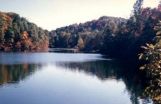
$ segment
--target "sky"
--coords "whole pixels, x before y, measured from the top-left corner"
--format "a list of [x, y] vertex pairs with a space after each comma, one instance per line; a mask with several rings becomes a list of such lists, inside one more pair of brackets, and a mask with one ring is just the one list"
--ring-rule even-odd
[[[76, 23], [84, 23], [84, 22], [92, 20], [97, 19], [102, 16], [110, 16], [128, 18], [130, 15], [133, 8], [133, 4], [135, 3], [135, 0], [0, 0], [0, 11], [5, 12], [14, 12], [20, 14], [20, 16], [24, 17], [30, 21], [45, 29], [52, 30], [61, 27]], [[144, 0], [144, 7], [156, 7], [159, 1], [160, 0]]]

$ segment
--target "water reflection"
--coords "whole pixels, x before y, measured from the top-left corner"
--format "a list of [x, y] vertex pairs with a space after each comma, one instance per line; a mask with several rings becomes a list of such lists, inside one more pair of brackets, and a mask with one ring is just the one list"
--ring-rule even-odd
[[[101, 59], [99, 55], [95, 55], [97, 56], [95, 58], [93, 54], [91, 59], [91, 55], [87, 56], [83, 56], [83, 58], [78, 58], [79, 55], [74, 56], [72, 59], [67, 58], [65, 54], [64, 61], [63, 59], [59, 59], [60, 55], [56, 55], [57, 59], [52, 59], [52, 56], [48, 61], [47, 58], [43, 57], [39, 54], [40, 55], [36, 55], [37, 58], [32, 59], [32, 57], [28, 58], [25, 58], [29, 56], [24, 57], [24, 55], [22, 59], [18, 54], [16, 61], [14, 61], [10, 60], [8, 65], [6, 59], [5, 61], [5, 57], [13, 57], [12, 55], [8, 56], [3, 56], [4, 60], [1, 60], [0, 62], [2, 62], [0, 66], [0, 85], [2, 86], [8, 84], [18, 83], [21, 81], [25, 80], [29, 77], [31, 77], [35, 74], [32, 73], [40, 73], [41, 68], [45, 71], [50, 65], [50, 71], [58, 70], [63, 70], [76, 73], [83, 73], [87, 76], [91, 76], [96, 77], [103, 83], [107, 81], [107, 80], [112, 81], [114, 80], [124, 82], [126, 89], [123, 90], [129, 91], [128, 92], [131, 102], [131, 104], [149, 104], [152, 102], [148, 99], [143, 97], [144, 90], [146, 87], [146, 81], [142, 74], [142, 73], [136, 71], [134, 67], [129, 66], [131, 65], [126, 65], [122, 63], [113, 60], [107, 60]], [[37, 85], [35, 83], [40, 80], [40, 82], [44, 80], [44, 78], [47, 78], [42, 74], [41, 74], [38, 80], [34, 81], [30, 80], [33, 85]], [[48, 85], [41, 85], [40, 83], [40, 86], [47, 86], [42, 90], [47, 89], [51, 89], [51, 83], [47, 82], [44, 83]], [[51, 82], [52, 81], [57, 80], [56, 78], [51, 75], [50, 76], [50, 72], [46, 72]], [[55, 89], [56, 89], [63, 86], [58, 86], [54, 85]], [[58, 98], [55, 94], [54, 96], [55, 98], [60, 99], [59, 100], [64, 98]], [[50, 93], [48, 90], [47, 92], [43, 92], [48, 94]], [[60, 77], [64, 78], [62, 73]], [[113, 104], [119, 104], [114, 102], [113, 102]], [[67, 85], [63, 88], [66, 89]], [[107, 84], [107, 87], [111, 85]], [[55, 102], [52, 102], [48, 104], [51, 104]], [[41, 89], [39, 88], [35, 87], [37, 88], [35, 89]], [[47, 98], [49, 99], [47, 100], [53, 100], [51, 99]], [[25, 63], [24, 61], [23, 59], [25, 59]], [[65, 82], [66, 84], [69, 82]], [[41, 99], [39, 99], [40, 101], [41, 103]], [[81, 88], [78, 89], [81, 90]], [[41, 61], [40, 59], [41, 56]], [[1, 93], [0, 96], [1, 98]], [[81, 100], [80, 103], [81, 104]]]
[[0, 85], [6, 84], [9, 83], [17, 83], [22, 80], [26, 80], [24, 79], [33, 74], [37, 68], [41, 66], [40, 65], [30, 64], [18, 64], [16, 65], [0, 65]]
[[135, 70], [136, 67], [132, 67], [129, 65], [123, 65], [123, 63], [115, 61], [91, 61], [93, 62], [71, 63], [57, 63], [56, 65], [60, 67], [66, 67], [63, 69], [68, 69], [74, 71], [78, 71], [83, 72], [89, 75], [96, 76], [100, 79], [100, 80], [105, 81], [109, 79], [112, 79], [121, 80], [125, 83], [127, 91], [129, 92], [130, 97], [132, 104], [141, 104], [139, 103], [150, 104], [151, 102], [151, 100], [143, 97], [143, 95], [142, 95], [147, 85], [146, 83], [146, 79], [143, 75], [143, 73], [139, 73], [141, 72]]

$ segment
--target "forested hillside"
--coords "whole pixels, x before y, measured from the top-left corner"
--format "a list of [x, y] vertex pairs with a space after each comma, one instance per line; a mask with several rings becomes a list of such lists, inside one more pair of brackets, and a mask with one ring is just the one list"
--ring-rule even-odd
[[50, 32], [50, 47], [61, 48], [76, 48], [80, 50], [80, 51], [87, 52], [91, 52], [95, 51], [96, 52], [100, 50], [100, 45], [101, 47], [103, 45], [104, 35], [103, 36], [104, 31], [108, 26], [108, 29], [112, 30], [113, 35], [117, 34], [119, 31], [119, 30], [125, 26], [127, 20], [122, 18], [110, 17], [104, 16], [102, 17], [101, 17], [97, 20], [90, 21], [85, 23], [75, 24], [68, 26], [56, 29], [56, 30]]
[[148, 42], [153, 42], [153, 39], [156, 33], [156, 32], [153, 28], [158, 22], [161, 18], [161, 15], [160, 6], [155, 8], [141, 8], [143, 0], [140, 0], [142, 1], [135, 3], [134, 8], [133, 15], [128, 19], [119, 18], [115, 17], [107, 17], [105, 16], [101, 17], [97, 20], [90, 21], [85, 23], [75, 24], [57, 29], [50, 32], [49, 39], [50, 43], [49, 47], [60, 48], [75, 48], [83, 52], [97, 52], [105, 54], [110, 56], [111, 57], [127, 59], [130, 58], [137, 58], [137, 56], [142, 50], [141, 46], [146, 44]]
[[120, 58], [125, 58], [123, 59], [132, 58], [137, 58], [137, 55], [144, 50], [140, 47], [146, 44], [147, 42], [152, 43], [154, 42], [153, 38], [155, 37], [156, 32], [154, 29], [154, 28], [158, 23], [161, 19], [161, 14], [160, 7], [157, 8], [152, 9], [150, 8], [142, 8], [139, 13], [139, 14], [132, 15], [130, 19], [128, 19], [126, 25], [120, 29], [120, 31], [114, 37], [112, 32], [113, 31], [108, 29], [104, 32], [105, 36], [103, 50], [100, 52], [102, 52], [113, 57]]
[[48, 31], [36, 26], [36, 25], [32, 23], [27, 21], [26, 19], [21, 17], [17, 14], [13, 13], [8, 13], [0, 12], [0, 51], [10, 52], [11, 51], [23, 51], [21, 52], [28, 51], [47, 51], [48, 49]]

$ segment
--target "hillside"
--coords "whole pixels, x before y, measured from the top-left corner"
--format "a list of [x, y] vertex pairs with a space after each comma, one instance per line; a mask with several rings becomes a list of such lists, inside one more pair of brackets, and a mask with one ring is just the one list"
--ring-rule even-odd
[[89, 21], [85, 23], [75, 24], [68, 26], [56, 29], [56, 30], [51, 31], [49, 37], [50, 35], [50, 47], [59, 48], [76, 48], [80, 50], [81, 51], [87, 52], [96, 51], [100, 49], [100, 45], [104, 44], [102, 43], [105, 36], [102, 35], [104, 31], [107, 27], [111, 30], [112, 30], [115, 35], [119, 30], [122, 26], [123, 27], [127, 20], [122, 18], [112, 17], [102, 16], [104, 17], [101, 17], [97, 20], [95, 20]]
[[21, 52], [28, 51], [47, 51], [48, 49], [48, 31], [42, 29], [36, 25], [28, 21], [24, 18], [19, 16], [18, 14], [14, 13], [8, 13], [0, 12], [0, 51], [10, 52], [11, 51], [23, 51]]
[[116, 17], [109, 17], [105, 16], [101, 17], [97, 20], [90, 21], [85, 23], [75, 24], [57, 29], [50, 32], [49, 35], [49, 43], [50, 41], [49, 47], [54, 48], [73, 48], [77, 49], [82, 52], [93, 52], [102, 53], [107, 55], [111, 57], [127, 59], [128, 58], [138, 58], [138, 56], [137, 56], [142, 50], [140, 47], [148, 42], [153, 42], [153, 38], [155, 37], [156, 31], [154, 31], [154, 28], [158, 22], [161, 18], [161, 14], [159, 6], [158, 8], [140, 8], [139, 10], [135, 10], [135, 12], [138, 11], [138, 13], [134, 13], [129, 19], [120, 18]]

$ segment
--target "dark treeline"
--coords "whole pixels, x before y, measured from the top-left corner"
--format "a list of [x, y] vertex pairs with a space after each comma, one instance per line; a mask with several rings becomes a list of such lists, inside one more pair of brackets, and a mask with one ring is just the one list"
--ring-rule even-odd
[[44, 30], [39, 27], [38, 27], [34, 24], [29, 22], [24, 18], [20, 17], [18, 14], [12, 13], [6, 13], [0, 12], [0, 51], [10, 52], [11, 51], [46, 51], [48, 48], [48, 31], [46, 30]]
[[96, 52], [100, 51], [100, 46], [104, 45], [103, 44], [104, 36], [103, 34], [107, 27], [115, 34], [118, 33], [120, 28], [124, 26], [127, 21], [127, 20], [122, 18], [112, 17], [102, 16], [104, 17], [101, 17], [97, 20], [90, 21], [85, 23], [75, 24], [68, 26], [56, 29], [56, 30], [50, 32], [49, 38], [50, 44], [49, 46], [52, 48], [75, 48], [79, 50], [79, 51], [88, 52]]
[[128, 59], [136, 58], [139, 53], [142, 52], [141, 46], [146, 44], [148, 42], [153, 42], [153, 38], [155, 37], [156, 31], [154, 31], [154, 28], [158, 22], [161, 18], [161, 12], [159, 7], [154, 9], [148, 8], [142, 8], [137, 6], [141, 6], [142, 2], [142, 1], [138, 2], [134, 5], [134, 12], [132, 16], [128, 19], [119, 18], [113, 17], [105, 17], [107, 16], [102, 17], [97, 20], [94, 20], [89, 22], [78, 24], [76, 24], [56, 29], [56, 30], [50, 32], [49, 38], [50, 44], [49, 46], [53, 48], [75, 48], [83, 52], [97, 52], [102, 53], [115, 58], [119, 58]]
[[155, 42], [153, 40], [154, 36], [155, 38], [156, 32], [154, 29], [158, 22], [161, 18], [161, 12], [159, 8], [152, 9], [150, 8], [144, 8], [139, 11], [141, 13], [133, 15], [130, 19], [128, 19], [126, 24], [125, 27], [122, 27], [117, 34], [113, 35], [113, 34], [112, 30], [108, 29], [104, 31], [105, 36], [104, 40], [104, 44], [102, 48], [101, 52], [111, 56], [113, 57], [127, 59], [132, 59], [136, 58], [137, 59], [138, 54], [144, 50], [140, 47], [143, 46], [148, 42], [151, 43]]

